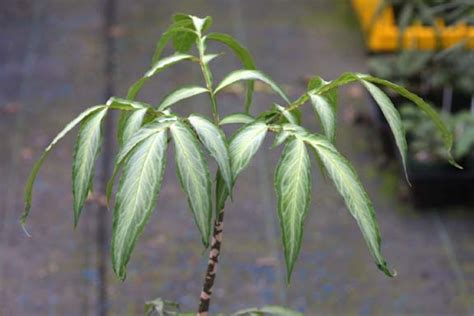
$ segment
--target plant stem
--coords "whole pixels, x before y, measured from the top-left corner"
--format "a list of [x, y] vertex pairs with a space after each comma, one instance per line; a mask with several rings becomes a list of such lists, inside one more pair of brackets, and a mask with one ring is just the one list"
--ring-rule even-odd
[[200, 298], [200, 302], [197, 316], [208, 316], [208, 314], [212, 292], [217, 270], [218, 263], [222, 240], [223, 227], [224, 213], [224, 209], [221, 209], [214, 223], [213, 233], [211, 245], [211, 249], [209, 254], [209, 258], [208, 265]]

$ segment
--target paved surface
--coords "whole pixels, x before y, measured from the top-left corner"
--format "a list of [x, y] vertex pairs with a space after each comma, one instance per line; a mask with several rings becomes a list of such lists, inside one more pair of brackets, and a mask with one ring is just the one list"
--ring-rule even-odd
[[[344, 71], [363, 71], [366, 58], [357, 26], [346, 1], [269, 1], [134, 1], [116, 0], [118, 23], [110, 29], [117, 64], [108, 83], [103, 66], [111, 55], [104, 43], [102, 2], [97, 0], [68, 1], [56, 0], [9, 0], [0, 11], [0, 136], [0, 196], [0, 315], [97, 315], [102, 303], [99, 298], [100, 279], [96, 218], [100, 209], [91, 203], [85, 211], [78, 229], [73, 231], [70, 188], [70, 165], [73, 137], [68, 137], [48, 159], [38, 179], [29, 226], [33, 237], [26, 238], [17, 222], [22, 206], [22, 187], [35, 158], [59, 129], [81, 109], [102, 102], [107, 84], [114, 84], [117, 95], [124, 96], [127, 88], [148, 66], [154, 44], [174, 11], [214, 16], [214, 30], [235, 34], [254, 54], [258, 67], [286, 86], [293, 98], [304, 89], [303, 76], [315, 74], [331, 79]], [[223, 255], [212, 305], [213, 312], [229, 312], [242, 307], [267, 304], [285, 304], [311, 315], [474, 315], [474, 217], [471, 209], [416, 211], [400, 199], [397, 166], [380, 167], [380, 155], [374, 132], [370, 127], [343, 124], [342, 119], [337, 140], [340, 150], [353, 161], [376, 206], [383, 236], [383, 251], [399, 275], [394, 279], [385, 278], [373, 264], [358, 229], [334, 189], [315, 170], [313, 199], [300, 258], [290, 287], [286, 287], [272, 183], [272, 173], [279, 151], [262, 150], [248, 169], [239, 179], [234, 198], [241, 203], [230, 204], [227, 209]], [[106, 311], [110, 315], [141, 315], [145, 300], [159, 296], [180, 301], [186, 310], [195, 310], [207, 256], [202, 254], [197, 233], [170, 161], [157, 208], [132, 258], [127, 280], [122, 284], [114, 279], [108, 262]], [[176, 84], [201, 80], [198, 69], [179, 64], [148, 86], [141, 96], [142, 100], [155, 103]], [[350, 116], [348, 110], [365, 106], [365, 95], [357, 88], [347, 88], [341, 92], [341, 116]], [[224, 113], [240, 109], [242, 99], [227, 94], [219, 100]], [[215, 63], [216, 78], [237, 67], [239, 62], [226, 53], [225, 62]], [[274, 97], [261, 92], [255, 96], [254, 111], [263, 110]], [[209, 108], [205, 98], [181, 106], [183, 113]], [[315, 128], [308, 110], [307, 126]]]

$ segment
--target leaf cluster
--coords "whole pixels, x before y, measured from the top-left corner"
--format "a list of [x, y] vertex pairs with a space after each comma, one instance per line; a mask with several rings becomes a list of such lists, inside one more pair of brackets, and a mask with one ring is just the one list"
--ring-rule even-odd
[[[305, 93], [293, 102], [278, 84], [267, 75], [257, 69], [249, 52], [232, 37], [226, 34], [207, 33], [213, 19], [180, 14], [175, 16], [171, 25], [159, 40], [149, 70], [131, 86], [125, 98], [112, 97], [104, 104], [87, 109], [64, 128], [45, 150], [33, 169], [25, 188], [25, 211], [22, 217], [22, 223], [26, 221], [31, 205], [32, 187], [43, 161], [55, 145], [75, 127], [79, 126], [73, 158], [72, 186], [75, 224], [78, 223], [84, 203], [92, 187], [95, 163], [103, 142], [102, 133], [104, 118], [111, 110], [120, 112], [117, 135], [119, 146], [112, 177], [107, 187], [107, 201], [111, 201], [116, 176], [120, 175], [113, 208], [113, 222], [111, 242], [112, 266], [119, 279], [125, 279], [127, 267], [136, 242], [155, 207], [161, 189], [169, 145], [174, 147], [177, 176], [187, 197], [189, 207], [205, 247], [209, 245], [212, 218], [222, 211], [230, 197], [239, 175], [249, 164], [267, 136], [274, 134], [274, 147], [282, 146], [283, 150], [275, 174], [275, 187], [288, 282], [300, 250], [304, 224], [310, 205], [312, 174], [311, 154], [315, 157], [341, 195], [359, 227], [377, 266], [388, 276], [394, 276], [382, 255], [380, 233], [372, 203], [351, 163], [338, 150], [335, 144], [336, 136], [337, 94], [340, 87], [352, 83], [361, 83], [376, 100], [389, 123], [404, 162], [407, 152], [405, 133], [400, 115], [381, 87], [391, 90], [410, 100], [429, 116], [439, 131], [448, 153], [452, 145], [452, 136], [437, 112], [419, 97], [400, 86], [385, 80], [359, 73], [345, 73], [335, 80], [327, 81], [319, 77], [312, 78]], [[205, 85], [198, 85], [179, 87], [169, 93], [156, 106], [135, 100], [143, 86], [165, 69], [185, 61], [198, 66], [202, 73]], [[242, 69], [235, 70], [215, 84], [211, 68], [212, 61], [221, 56], [220, 52], [207, 52], [208, 42], [217, 42], [227, 47], [242, 61]], [[217, 97], [225, 88], [240, 81], [246, 82], [247, 91], [242, 110], [220, 119]], [[280, 97], [282, 105], [270, 104], [267, 111], [255, 115], [251, 114], [253, 86], [256, 79], [267, 85]], [[181, 116], [174, 111], [181, 101], [200, 94], [208, 94], [212, 117], [196, 114]], [[321, 122], [322, 131], [315, 133], [300, 124], [300, 108], [306, 104], [311, 104], [315, 119]], [[214, 180], [211, 177], [205, 152], [209, 153], [219, 169]], [[226, 124], [235, 124], [240, 126], [229, 139], [221, 128]], [[175, 53], [163, 57], [162, 52], [169, 42], [174, 46]], [[211, 200], [213, 183], [216, 201]], [[258, 315], [262, 313], [256, 311], [249, 314]]]

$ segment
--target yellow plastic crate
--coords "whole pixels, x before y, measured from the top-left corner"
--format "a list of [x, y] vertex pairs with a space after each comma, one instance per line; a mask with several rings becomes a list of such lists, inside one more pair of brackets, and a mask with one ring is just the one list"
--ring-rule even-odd
[[[353, 7], [357, 14], [361, 24], [368, 48], [371, 52], [392, 52], [400, 49], [399, 35], [399, 31], [395, 19], [393, 7], [387, 7], [378, 17], [373, 20], [374, 15], [381, 0], [352, 0]], [[463, 40], [466, 40], [466, 46], [474, 50], [474, 27], [461, 23], [455, 25], [445, 26], [443, 21], [438, 21], [438, 27], [439, 32], [438, 34], [432, 26], [412, 25], [405, 29], [401, 43], [403, 49], [433, 50], [437, 48], [437, 44], [444, 48], [449, 47]]]

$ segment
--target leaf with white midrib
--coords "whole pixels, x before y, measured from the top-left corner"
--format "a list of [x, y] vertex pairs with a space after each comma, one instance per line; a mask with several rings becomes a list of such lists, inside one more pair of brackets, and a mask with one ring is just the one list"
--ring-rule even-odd
[[304, 141], [298, 137], [294, 137], [288, 141], [282, 154], [276, 170], [275, 179], [275, 187], [277, 195], [278, 205], [278, 215], [282, 232], [282, 236], [287, 270], [287, 280], [289, 281], [300, 250], [303, 231], [303, 226], [309, 205], [311, 194], [311, 165]]
[[219, 167], [220, 173], [225, 181], [225, 182], [230, 193], [232, 189], [232, 180], [233, 180], [227, 143], [223, 131], [207, 119], [201, 116], [193, 114], [188, 119], [191, 125], [192, 125], [201, 141], [216, 161]]
[[155, 134], [164, 130], [173, 122], [164, 117], [159, 117], [161, 118], [157, 118], [151, 122], [146, 124], [135, 132], [125, 144], [126, 145], [122, 146], [115, 159], [114, 167], [111, 178], [109, 180], [106, 187], [106, 196], [107, 204], [109, 204], [111, 196], [115, 178], [122, 165], [126, 159], [134, 149], [138, 145], [154, 134]]
[[287, 104], [291, 104], [290, 103], [289, 99], [281, 88], [269, 77], [263, 73], [259, 71], [255, 70], [239, 70], [232, 72], [224, 78], [216, 88], [214, 92], [216, 94], [223, 89], [228, 86], [236, 82], [243, 80], [259, 80], [265, 83], [271, 87]]
[[192, 130], [182, 122], [177, 121], [169, 127], [175, 146], [175, 160], [177, 169], [177, 173], [180, 183], [188, 198], [188, 203], [193, 214], [195, 221], [202, 236], [202, 242], [207, 247], [209, 243], [209, 239], [211, 226], [212, 209], [211, 200], [211, 184], [208, 166], [198, 141]]
[[85, 201], [92, 185], [96, 159], [98, 155], [102, 141], [102, 122], [107, 112], [107, 108], [105, 108], [92, 113], [81, 122], [80, 128], [76, 140], [73, 157], [72, 176], [72, 185], [74, 212], [74, 226], [77, 226], [78, 221]]
[[362, 83], [366, 88], [375, 100], [384, 115], [389, 125], [395, 139], [396, 144], [398, 148], [402, 159], [402, 163], [407, 181], [408, 179], [407, 168], [406, 164], [407, 158], [407, 148], [408, 148], [403, 125], [401, 117], [394, 105], [386, 94], [379, 88], [373, 84], [365, 80], [361, 80]]
[[65, 126], [63, 130], [57, 135], [45, 149], [36, 163], [35, 163], [26, 183], [24, 193], [24, 211], [20, 219], [21, 224], [24, 225], [27, 218], [31, 209], [31, 205], [33, 185], [36, 179], [38, 173], [44, 161], [49, 153], [60, 140], [86, 117], [92, 113], [106, 107], [105, 105], [99, 105], [87, 109], [81, 113], [73, 120]]
[[122, 280], [126, 277], [126, 268], [136, 241], [143, 229], [155, 205], [160, 188], [166, 163], [167, 134], [165, 129], [161, 131], [153, 134], [137, 145], [127, 159], [124, 166], [116, 198], [116, 202], [113, 217], [112, 239], [111, 248], [113, 268], [117, 276]]
[[336, 117], [335, 108], [331, 105], [326, 97], [320, 95], [314, 94], [310, 94], [310, 98], [312, 106], [318, 117], [319, 117], [325, 134], [331, 143], [334, 143], [335, 139], [336, 123]]
[[372, 203], [352, 166], [336, 149], [332, 144], [323, 137], [316, 135], [305, 135], [304, 140], [314, 148], [320, 160], [326, 169], [329, 176], [333, 181], [335, 186], [344, 199], [351, 214], [355, 218], [378, 267], [382, 271], [388, 276], [395, 276], [388, 268], [386, 262], [381, 253], [381, 242], [380, 233]]
[[[229, 142], [229, 154], [233, 179], [233, 183], [235, 183], [237, 177], [242, 170], [246, 167], [261, 145], [266, 135], [268, 128], [264, 122], [260, 121], [254, 121], [240, 128], [232, 137]], [[216, 199], [217, 203], [216, 208], [219, 210], [223, 208], [226, 200], [229, 195], [229, 191], [221, 185], [225, 183], [220, 174], [218, 174], [216, 191]]]
[[163, 99], [158, 106], [158, 110], [162, 111], [167, 109], [172, 105], [178, 102], [196, 95], [208, 92], [209, 89], [198, 86], [186, 86], [177, 89], [172, 92]]

